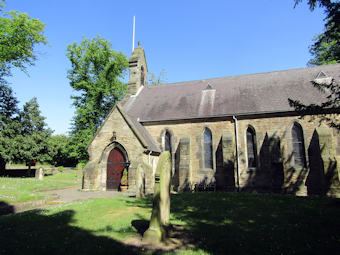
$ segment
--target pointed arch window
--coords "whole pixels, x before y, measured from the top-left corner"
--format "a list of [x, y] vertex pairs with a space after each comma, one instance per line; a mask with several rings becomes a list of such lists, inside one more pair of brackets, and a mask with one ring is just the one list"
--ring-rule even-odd
[[167, 131], [166, 130], [165, 136], [165, 140], [164, 149], [165, 151], [169, 151], [171, 156], [172, 151], [171, 144], [171, 134]]
[[212, 147], [212, 135], [211, 131], [207, 128], [205, 128], [204, 133], [204, 167], [207, 168], [212, 169], [213, 167]]
[[255, 131], [252, 127], [248, 127], [247, 131], [246, 132], [247, 150], [248, 167], [251, 168], [256, 168], [257, 161], [256, 158], [257, 153], [256, 142], [256, 136]]
[[305, 147], [304, 143], [303, 132], [302, 128], [299, 124], [295, 123], [294, 124], [292, 128], [292, 145], [293, 151], [294, 165], [297, 167], [305, 167], [306, 165]]

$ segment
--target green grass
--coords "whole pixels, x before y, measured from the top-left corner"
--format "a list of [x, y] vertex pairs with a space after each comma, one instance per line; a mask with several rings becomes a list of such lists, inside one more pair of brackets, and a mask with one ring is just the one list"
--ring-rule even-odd
[[[308, 198], [274, 195], [258, 195], [230, 193], [203, 193], [189, 194], [183, 194], [173, 195], [171, 199], [171, 223], [178, 225], [182, 225], [190, 231], [195, 240], [194, 247], [188, 250], [174, 251], [167, 254], [298, 254], [332, 254], [340, 248], [340, 199], [319, 198], [319, 197]], [[56, 206], [48, 210], [35, 211], [0, 217], [0, 246], [4, 254], [16, 254], [20, 252], [26, 254], [59, 254], [63, 253], [74, 254], [123, 254], [152, 253], [148, 251], [144, 251], [123, 244], [122, 241], [146, 228], [150, 217], [152, 202], [150, 198], [141, 199], [125, 198], [120, 197], [111, 199], [97, 199]]]
[[61, 188], [62, 187], [73, 186], [79, 184], [81, 180], [81, 173], [77, 171], [69, 171], [58, 174], [46, 176], [45, 175], [44, 180], [41, 181], [34, 178], [16, 178], [0, 177], [0, 201], [8, 203], [26, 202], [29, 201], [44, 198], [44, 195], [40, 193], [35, 191], [47, 189]]

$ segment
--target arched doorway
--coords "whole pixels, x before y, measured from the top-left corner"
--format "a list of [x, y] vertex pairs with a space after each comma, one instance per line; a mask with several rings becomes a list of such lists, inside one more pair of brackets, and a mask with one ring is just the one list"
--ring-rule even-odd
[[116, 147], [110, 151], [107, 162], [107, 182], [106, 189], [109, 190], [118, 190], [119, 188], [123, 171], [126, 166], [126, 161], [124, 155], [120, 149]]

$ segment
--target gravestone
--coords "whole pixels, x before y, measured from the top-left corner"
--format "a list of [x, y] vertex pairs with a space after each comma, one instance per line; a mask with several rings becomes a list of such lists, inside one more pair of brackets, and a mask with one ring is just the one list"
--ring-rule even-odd
[[143, 164], [140, 163], [137, 168], [136, 173], [136, 196], [137, 198], [141, 198], [145, 196], [145, 175], [143, 167]]
[[167, 231], [170, 226], [170, 195], [171, 173], [172, 166], [170, 153], [167, 151], [161, 153], [158, 163], [155, 175], [155, 181], [153, 203], [153, 207], [149, 227], [145, 233], [144, 232], [143, 241], [157, 243], [165, 239], [167, 235]]
[[44, 177], [43, 168], [39, 167], [41, 168], [38, 168], [35, 172], [35, 178], [39, 180], [43, 180]]

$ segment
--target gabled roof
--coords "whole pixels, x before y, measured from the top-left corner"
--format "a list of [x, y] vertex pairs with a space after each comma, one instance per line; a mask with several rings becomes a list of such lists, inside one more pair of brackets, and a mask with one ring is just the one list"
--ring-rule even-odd
[[137, 121], [135, 117], [131, 116], [128, 115], [124, 110], [120, 103], [117, 103], [112, 109], [108, 115], [107, 116], [100, 128], [96, 132], [88, 146], [90, 146], [92, 142], [93, 142], [100, 132], [103, 126], [104, 126], [108, 119], [115, 109], [117, 109], [132, 131], [145, 149], [149, 151], [157, 152], [161, 152], [161, 150], [147, 131], [144, 126], [143, 126]]
[[131, 129], [140, 141], [142, 143], [143, 147], [150, 151], [159, 152], [161, 152], [161, 150], [147, 131], [144, 126], [141, 125], [136, 119], [136, 118], [125, 113], [125, 112], [122, 108], [119, 103], [116, 105], [118, 110], [122, 115], [125, 120], [130, 127]]
[[294, 111], [294, 108], [289, 106], [288, 99], [299, 100], [305, 104], [320, 103], [326, 100], [325, 95], [312, 85], [312, 81], [322, 72], [339, 81], [340, 69], [340, 64], [328, 65], [297, 69], [219, 78], [176, 83], [153, 86], [146, 86], [136, 97], [131, 97], [124, 106], [124, 108], [128, 115], [135, 118], [137, 122], [160, 121], [164, 120], [183, 119], [200, 118], [237, 115], [247, 115], [267, 113], [284, 112]]

